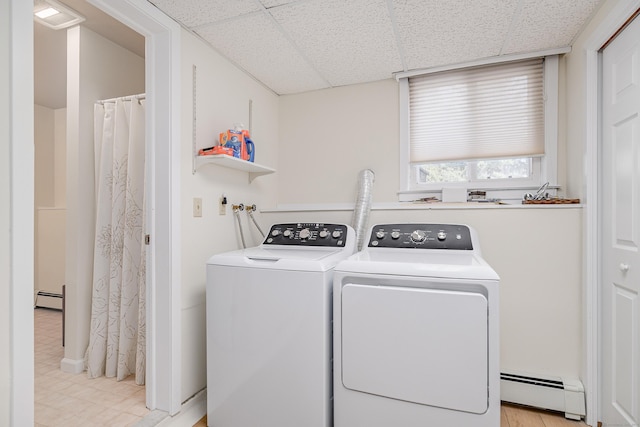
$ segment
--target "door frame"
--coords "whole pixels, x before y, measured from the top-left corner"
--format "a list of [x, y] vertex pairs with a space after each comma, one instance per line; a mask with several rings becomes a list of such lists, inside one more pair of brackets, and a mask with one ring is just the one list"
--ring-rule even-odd
[[146, 325], [147, 352], [146, 401], [149, 409], [166, 411], [172, 416], [180, 411], [182, 386], [181, 369], [181, 318], [180, 197], [180, 37], [181, 27], [175, 22], [146, 0], [87, 0], [91, 4], [145, 36], [146, 139], [148, 166], [146, 191], [148, 196], [147, 232], [151, 237], [147, 258], [147, 310]]
[[584, 318], [585, 358], [584, 379], [586, 392], [587, 424], [595, 427], [600, 417], [600, 383], [600, 347], [601, 339], [600, 322], [601, 316], [600, 295], [602, 255], [600, 249], [601, 210], [600, 187], [602, 179], [601, 150], [601, 130], [600, 114], [602, 102], [600, 92], [602, 73], [600, 65], [600, 49], [625, 23], [640, 7], [640, 0], [633, 0], [628, 2], [618, 2], [599, 24], [585, 44], [586, 97], [585, 116], [585, 196], [586, 200], [585, 211], [585, 264], [584, 271], [585, 283]]
[[[151, 146], [151, 189], [152, 205], [149, 210], [148, 225], [152, 239], [149, 253], [148, 276], [155, 285], [148, 290], [147, 331], [147, 403], [151, 409], [159, 409], [173, 415], [181, 410], [181, 355], [180, 230], [180, 26], [145, 0], [90, 0], [93, 4], [146, 36], [147, 135]], [[9, 369], [13, 380], [9, 387], [10, 400], [8, 404], [10, 421], [16, 425], [32, 425], [34, 418], [32, 286], [24, 286], [33, 282], [33, 145], [24, 143], [33, 140], [33, 29], [32, 4], [21, 0], [10, 0], [1, 10], [9, 12], [10, 27], [0, 35], [9, 37], [9, 79], [12, 89], [9, 107], [12, 113], [9, 119], [11, 159], [10, 205], [11, 215], [9, 227], [14, 236], [10, 243], [11, 264], [9, 330], [11, 365]]]
[[8, 352], [9, 366], [3, 368], [1, 382], [7, 380], [2, 385], [2, 394], [9, 399], [1, 408], [9, 411], [0, 418], [0, 423], [8, 419], [11, 425], [34, 425], [34, 318], [33, 314], [34, 248], [34, 198], [33, 54], [33, 4], [22, 0], [10, 0], [0, 5], [0, 13], [5, 14], [8, 25], [0, 31], [0, 43], [6, 43], [3, 49], [9, 54], [1, 72], [3, 80], [0, 85], [8, 85], [8, 99], [1, 99], [8, 113], [8, 138], [9, 166], [7, 187], [9, 199], [2, 202], [8, 204], [8, 223], [3, 222], [1, 227], [8, 227], [9, 242], [8, 283], [1, 285], [3, 292], [2, 297], [8, 299], [8, 325], [2, 325], [0, 334], [10, 342]]

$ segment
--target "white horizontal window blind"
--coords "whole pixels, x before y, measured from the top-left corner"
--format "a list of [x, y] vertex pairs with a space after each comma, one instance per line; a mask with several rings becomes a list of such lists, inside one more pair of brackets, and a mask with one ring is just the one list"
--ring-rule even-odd
[[544, 110], [543, 59], [528, 60], [432, 74], [409, 78], [410, 160], [411, 164], [457, 160], [469, 160], [543, 156], [544, 152]]

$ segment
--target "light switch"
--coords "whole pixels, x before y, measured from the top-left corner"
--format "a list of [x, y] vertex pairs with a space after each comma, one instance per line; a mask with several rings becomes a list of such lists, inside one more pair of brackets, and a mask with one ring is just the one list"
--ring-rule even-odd
[[220, 197], [219, 208], [219, 215], [226, 215], [226, 209], [228, 202], [227, 203], [227, 199], [223, 194], [221, 198]]
[[196, 217], [202, 217], [202, 199], [200, 198], [194, 198], [193, 201], [193, 216]]

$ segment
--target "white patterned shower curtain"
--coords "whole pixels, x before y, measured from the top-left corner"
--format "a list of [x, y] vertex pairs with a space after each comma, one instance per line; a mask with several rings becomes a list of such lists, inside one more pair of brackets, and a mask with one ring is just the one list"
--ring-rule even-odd
[[136, 383], [141, 385], [145, 383], [146, 337], [145, 312], [145, 246], [144, 241], [145, 193], [145, 114], [143, 95], [96, 103], [94, 107], [94, 127], [96, 186], [96, 218], [91, 323], [89, 345], [86, 355], [87, 375], [92, 379], [100, 376], [115, 377], [119, 381], [135, 373]]

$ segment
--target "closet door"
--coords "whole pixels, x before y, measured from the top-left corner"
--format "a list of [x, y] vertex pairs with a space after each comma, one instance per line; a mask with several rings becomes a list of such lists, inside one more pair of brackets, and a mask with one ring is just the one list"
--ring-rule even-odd
[[636, 19], [603, 50], [603, 95], [602, 116], [603, 120], [602, 171], [603, 214], [602, 219], [602, 345], [601, 382], [603, 386], [601, 400], [603, 426], [637, 426], [640, 421], [640, 303], [638, 296], [640, 292], [640, 48], [640, 19]]

